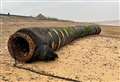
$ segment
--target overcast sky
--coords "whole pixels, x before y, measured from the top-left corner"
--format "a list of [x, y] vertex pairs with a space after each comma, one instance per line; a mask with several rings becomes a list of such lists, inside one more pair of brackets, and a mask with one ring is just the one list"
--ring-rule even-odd
[[119, 15], [120, 13], [120, 5], [119, 0], [18, 0], [0, 0], [1, 2], [1, 6], [0, 13], [6, 13], [10, 12], [12, 14], [20, 15], [35, 16], [40, 13], [44, 14], [46, 16], [53, 17], [61, 19], [73, 20], [80, 21], [99, 21], [112, 20], [116, 20], [120, 19]]

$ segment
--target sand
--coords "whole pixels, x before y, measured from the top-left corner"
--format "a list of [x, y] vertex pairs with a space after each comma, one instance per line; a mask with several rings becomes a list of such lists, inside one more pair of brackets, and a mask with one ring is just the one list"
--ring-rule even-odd
[[[21, 28], [28, 27], [38, 27], [36, 26], [43, 27], [50, 27], [55, 26], [59, 27], [79, 25], [79, 23], [72, 22], [52, 21], [42, 20], [44, 21], [30, 22], [25, 21], [19, 22], [21, 21], [17, 22], [5, 21], [0, 23], [1, 24], [0, 43], [0, 82], [69, 82], [68, 77], [69, 79], [84, 82], [119, 82], [120, 80], [120, 30], [119, 26], [115, 27], [116, 26], [102, 26], [102, 31], [100, 35], [89, 36], [84, 38], [81, 38], [73, 42], [57, 51], [55, 52], [58, 54], [59, 58], [54, 61], [48, 62], [44, 62], [40, 61], [29, 64], [18, 64], [17, 66], [33, 70], [37, 72], [45, 74], [46, 74], [47, 72], [48, 76], [29, 71], [30, 70], [21, 69], [13, 66], [14, 62], [13, 57], [12, 59], [7, 49], [7, 41], [10, 35], [14, 33], [17, 30]], [[61, 79], [58, 77], [52, 77], [51, 75], [63, 77], [67, 79]]]

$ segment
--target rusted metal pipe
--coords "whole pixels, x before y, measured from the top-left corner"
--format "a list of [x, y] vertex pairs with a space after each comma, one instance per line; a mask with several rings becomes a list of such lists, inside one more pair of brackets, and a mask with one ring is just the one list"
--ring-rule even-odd
[[19, 30], [12, 35], [10, 37], [8, 41], [8, 49], [11, 55], [14, 59], [18, 61], [25, 62], [36, 60], [54, 60], [57, 56], [57, 55], [54, 51], [58, 50], [58, 49], [74, 40], [78, 38], [83, 37], [89, 35], [99, 34], [101, 32], [101, 28], [97, 25], [84, 25], [80, 26], [72, 27], [56, 28], [24, 28]]

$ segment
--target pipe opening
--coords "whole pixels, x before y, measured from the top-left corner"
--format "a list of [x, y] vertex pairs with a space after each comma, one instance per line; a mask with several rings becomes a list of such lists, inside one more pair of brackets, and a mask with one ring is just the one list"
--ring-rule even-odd
[[34, 42], [30, 36], [26, 34], [22, 33], [16, 33], [14, 34], [9, 38], [8, 43], [8, 49], [10, 53], [10, 54], [14, 59], [22, 62], [26, 62], [30, 60], [32, 58], [34, 51], [36, 47], [35, 43]]

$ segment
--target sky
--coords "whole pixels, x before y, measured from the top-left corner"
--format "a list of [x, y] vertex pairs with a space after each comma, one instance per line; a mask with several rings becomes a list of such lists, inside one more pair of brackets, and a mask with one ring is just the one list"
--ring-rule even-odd
[[1, 7], [0, 9], [0, 13], [8, 13], [8, 12], [12, 14], [19, 15], [32, 16], [36, 16], [40, 13], [41, 13], [46, 16], [51, 17], [62, 19], [69, 20], [88, 22], [97, 21], [101, 21], [116, 20], [120, 20], [120, 15], [119, 17], [120, 11], [120, 0], [0, 0]]

